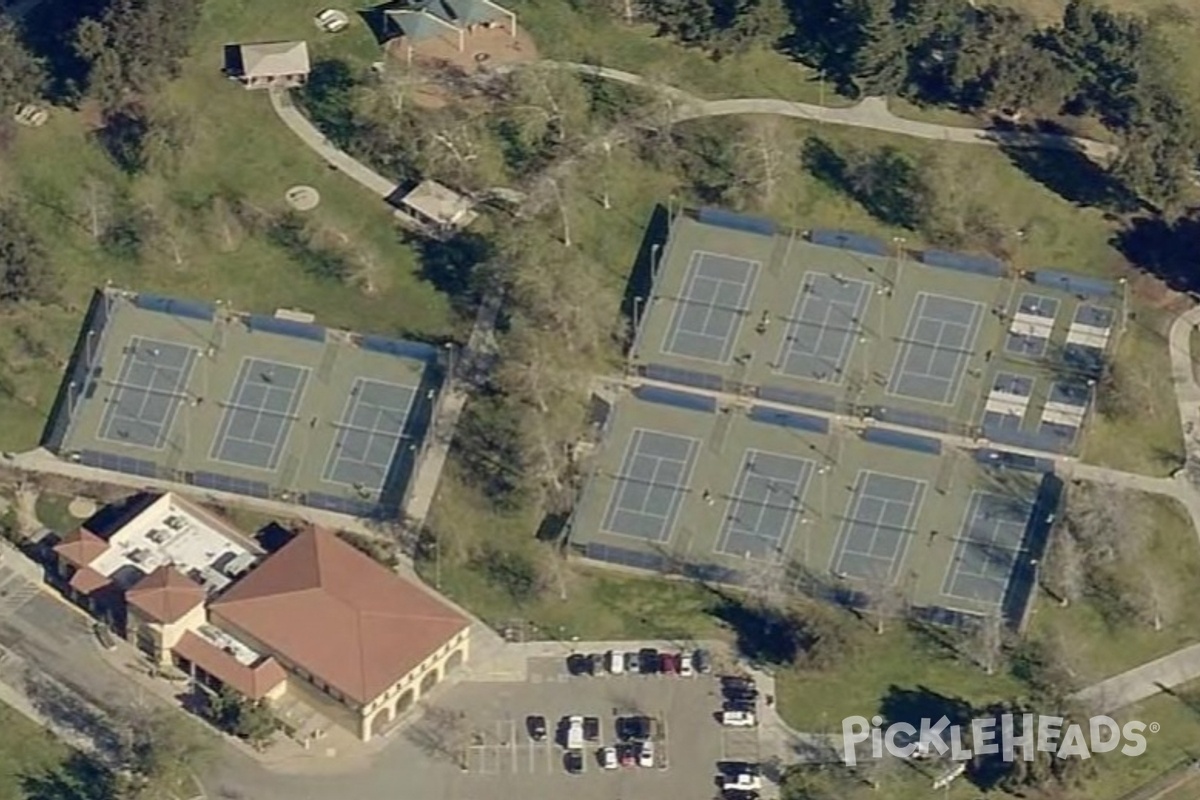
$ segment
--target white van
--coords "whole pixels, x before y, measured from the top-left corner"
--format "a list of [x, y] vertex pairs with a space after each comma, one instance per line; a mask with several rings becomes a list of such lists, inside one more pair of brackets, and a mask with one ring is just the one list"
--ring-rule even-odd
[[605, 656], [606, 668], [610, 674], [619, 675], [624, 673], [624, 655], [622, 652], [609, 650]]

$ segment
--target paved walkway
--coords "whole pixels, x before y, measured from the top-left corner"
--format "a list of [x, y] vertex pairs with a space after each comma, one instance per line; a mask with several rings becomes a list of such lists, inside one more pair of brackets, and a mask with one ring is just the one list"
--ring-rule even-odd
[[674, 105], [673, 114], [677, 121], [706, 117], [759, 114], [791, 117], [838, 125], [870, 129], [918, 138], [959, 143], [1034, 149], [1052, 149], [1077, 151], [1102, 164], [1106, 164], [1118, 151], [1114, 145], [1086, 138], [1054, 134], [1030, 133], [940, 125], [901, 118], [890, 111], [885, 97], [868, 97], [849, 107], [833, 107], [769, 98], [750, 98], [707, 100], [673, 87], [665, 86], [635, 73], [593, 65], [570, 62], [541, 61], [537, 63], [555, 66], [591, 76], [649, 88], [661, 93]]

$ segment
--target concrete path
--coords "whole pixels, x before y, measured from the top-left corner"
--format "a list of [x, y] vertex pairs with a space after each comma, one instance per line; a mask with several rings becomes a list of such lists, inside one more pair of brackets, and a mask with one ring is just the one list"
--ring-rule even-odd
[[1163, 691], [1190, 681], [1200, 675], [1200, 643], [1182, 649], [1163, 657], [1102, 681], [1078, 692], [1072, 697], [1097, 713], [1108, 713], [1149, 698]]
[[271, 89], [269, 93], [271, 104], [280, 120], [312, 150], [322, 157], [326, 162], [381, 198], [388, 198], [397, 188], [397, 182], [386, 178], [355, 159], [334, 145], [295, 105], [287, 90]]
[[468, 397], [470, 388], [489, 360], [495, 357], [496, 348], [494, 329], [501, 305], [501, 299], [494, 295], [485, 298], [481, 304], [465, 350], [455, 365], [443, 391], [430, 433], [431, 441], [413, 478], [404, 511], [405, 519], [418, 530], [425, 522], [439, 483], [458, 422]]
[[833, 107], [769, 98], [750, 98], [707, 100], [673, 87], [665, 86], [635, 73], [594, 65], [571, 62], [542, 61], [537, 63], [554, 66], [582, 74], [652, 89], [665, 96], [673, 105], [673, 116], [676, 121], [730, 115], [776, 115], [873, 130], [918, 138], [968, 144], [978, 144], [1030, 149], [1050, 149], [1077, 151], [1105, 165], [1118, 151], [1114, 145], [1081, 137], [941, 125], [902, 118], [891, 112], [884, 97], [868, 97], [849, 107]]

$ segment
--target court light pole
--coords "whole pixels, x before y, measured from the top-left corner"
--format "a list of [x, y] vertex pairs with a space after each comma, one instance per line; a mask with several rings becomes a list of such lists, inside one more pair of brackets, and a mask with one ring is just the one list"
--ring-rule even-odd
[[611, 208], [609, 189], [609, 171], [611, 163], [611, 157], [612, 145], [610, 141], [605, 139], [602, 144], [605, 155], [605, 162], [603, 170], [603, 208], [607, 210]]

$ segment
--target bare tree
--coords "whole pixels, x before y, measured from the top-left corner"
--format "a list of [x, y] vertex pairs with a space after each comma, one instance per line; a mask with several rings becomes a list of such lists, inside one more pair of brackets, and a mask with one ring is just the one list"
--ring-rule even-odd
[[768, 116], [752, 118], [748, 125], [748, 135], [736, 148], [736, 157], [739, 163], [738, 172], [744, 177], [738, 191], [752, 204], [761, 207], [768, 207], [776, 197], [776, 189], [795, 176], [799, 164], [798, 153], [793, 131], [777, 118]]
[[867, 607], [874, 617], [876, 634], [881, 635], [885, 633], [887, 621], [901, 616], [906, 612], [907, 602], [902, 589], [885, 575], [877, 575], [864, 582], [860, 591], [866, 602]]
[[1084, 555], [1071, 529], [1064, 527], [1058, 530], [1052, 539], [1042, 574], [1049, 590], [1064, 607], [1079, 600], [1085, 589], [1085, 572]]
[[977, 661], [987, 675], [993, 675], [997, 668], [1003, 652], [1004, 636], [1004, 620], [1000, 611], [996, 608], [977, 622], [973, 635], [973, 643]]

